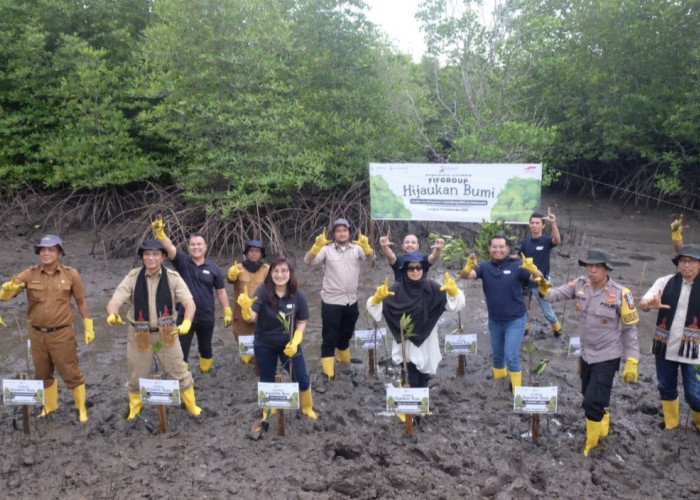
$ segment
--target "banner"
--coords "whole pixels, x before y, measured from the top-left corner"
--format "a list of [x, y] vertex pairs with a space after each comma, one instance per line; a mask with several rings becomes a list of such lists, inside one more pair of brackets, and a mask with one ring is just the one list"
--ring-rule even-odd
[[371, 210], [371, 217], [378, 220], [405, 220], [471, 222], [491, 222], [501, 219], [511, 223], [528, 223], [530, 215], [540, 205], [542, 164], [383, 164], [371, 163], [369, 167]]

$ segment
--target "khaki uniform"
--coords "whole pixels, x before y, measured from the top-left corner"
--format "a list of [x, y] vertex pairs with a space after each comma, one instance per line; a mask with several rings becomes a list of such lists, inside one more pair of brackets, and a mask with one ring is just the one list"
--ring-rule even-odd
[[156, 304], [156, 292], [162, 272], [166, 272], [172, 298], [173, 309], [177, 302], [194, 299], [184, 281], [177, 272], [161, 266], [161, 272], [152, 277], [146, 274], [146, 283], [148, 292], [149, 314], [149, 326], [152, 330], [148, 339], [148, 347], [138, 346], [134, 314], [134, 291], [138, 275], [142, 268], [136, 268], [131, 270], [116, 289], [112, 298], [130, 305], [125, 319], [128, 326], [127, 341], [128, 380], [126, 386], [130, 392], [139, 392], [139, 378], [148, 378], [151, 373], [153, 361], [153, 347], [159, 340], [163, 346], [156, 354], [161, 369], [169, 379], [174, 379], [180, 381], [180, 391], [185, 390], [193, 385], [193, 379], [185, 364], [181, 347], [175, 334], [168, 333], [159, 328]]
[[233, 332], [236, 339], [240, 336], [253, 335], [255, 330], [255, 324], [244, 321], [242, 317], [240, 304], [239, 306], [236, 300], [243, 291], [246, 285], [248, 288], [248, 294], [252, 297], [257, 289], [262, 285], [269, 271], [269, 264], [263, 264], [254, 274], [244, 268], [233, 285], [234, 298], [233, 317]]
[[20, 273], [14, 280], [25, 284], [28, 303], [27, 321], [30, 326], [29, 335], [36, 379], [44, 381], [44, 387], [50, 387], [54, 382], [54, 373], [56, 369], [68, 388], [72, 389], [85, 383], [79, 364], [71, 304], [71, 297], [81, 300], [86, 298], [79, 273], [74, 269], [59, 263], [54, 274], [47, 274], [40, 265], [33, 266]]

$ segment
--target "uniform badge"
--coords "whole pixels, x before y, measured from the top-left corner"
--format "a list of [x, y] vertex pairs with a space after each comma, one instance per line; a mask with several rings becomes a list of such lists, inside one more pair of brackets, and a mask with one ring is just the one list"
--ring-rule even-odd
[[609, 320], [605, 318], [604, 318], [602, 319], [601, 320], [601, 324], [604, 325], [608, 324]]

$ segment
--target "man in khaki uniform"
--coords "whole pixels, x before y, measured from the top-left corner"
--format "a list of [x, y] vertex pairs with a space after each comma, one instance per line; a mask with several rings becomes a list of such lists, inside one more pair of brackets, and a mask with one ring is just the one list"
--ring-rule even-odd
[[[155, 353], [166, 378], [179, 380], [181, 397], [188, 411], [196, 417], [202, 412], [196, 404], [192, 376], [186, 367], [181, 347], [175, 336], [188, 334], [196, 308], [193, 298], [186, 284], [177, 272], [167, 269], [162, 265], [166, 254], [165, 249], [160, 241], [153, 239], [146, 239], [137, 252], [145, 265], [131, 270], [118, 286], [106, 308], [108, 314], [107, 323], [111, 326], [124, 323], [118, 313], [124, 302], [129, 304], [126, 320], [128, 325], [127, 345], [129, 407], [128, 419], [133, 419], [141, 411], [142, 402], [139, 390], [139, 378], [149, 378], [154, 352], [153, 346], [159, 342], [163, 346]], [[179, 326], [175, 325], [174, 307], [178, 302], [184, 307], [184, 320]]]
[[75, 404], [79, 414], [79, 422], [86, 422], [88, 418], [85, 406], [85, 380], [79, 365], [70, 297], [74, 298], [83, 320], [86, 345], [95, 340], [93, 325], [79, 273], [75, 269], [61, 264], [60, 259], [65, 255], [61, 238], [55, 235], [45, 235], [34, 248], [35, 253], [39, 255], [41, 263], [25, 270], [11, 280], [3, 284], [0, 293], [0, 300], [7, 300], [15, 296], [23, 289], [27, 290], [28, 309], [27, 318], [32, 357], [35, 368], [35, 378], [44, 381], [44, 406], [39, 416], [43, 417], [58, 409], [58, 385], [53, 373], [57, 370], [67, 387], [72, 390]]

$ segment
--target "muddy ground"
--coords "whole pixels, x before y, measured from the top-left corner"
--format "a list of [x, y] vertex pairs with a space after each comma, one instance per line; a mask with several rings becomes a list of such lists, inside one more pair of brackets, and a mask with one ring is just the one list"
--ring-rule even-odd
[[[700, 494], [700, 434], [688, 419], [688, 406], [681, 402], [681, 427], [664, 432], [650, 346], [653, 315], [643, 313], [639, 331], [641, 352], [639, 384], [628, 385], [616, 379], [611, 406], [611, 433], [586, 459], [582, 454], [585, 431], [576, 359], [567, 357], [568, 337], [577, 335], [573, 304], [554, 307], [563, 320], [565, 336], [554, 338], [537, 305], [533, 306], [533, 362], [546, 357], [551, 363], [538, 382], [559, 387], [558, 413], [541, 418], [542, 434], [535, 443], [529, 435], [530, 416], [515, 413], [507, 381], [492, 379], [485, 309], [480, 284], [460, 282], [468, 298], [463, 320], [469, 333], [478, 333], [478, 353], [468, 356], [466, 376], [456, 376], [457, 358], [446, 356], [430, 386], [431, 416], [423, 419], [410, 438], [397, 418], [384, 413], [385, 384], [397, 378], [395, 370], [369, 377], [366, 351], [352, 354], [365, 362], [354, 365], [356, 387], [348, 368], [339, 366], [337, 380], [320, 393], [320, 272], [302, 263], [303, 249], [289, 249], [296, 260], [302, 288], [310, 298], [312, 317], [303, 347], [312, 379], [318, 421], [288, 414], [284, 438], [277, 435], [275, 423], [259, 440], [249, 430], [258, 415], [254, 369], [241, 363], [233, 336], [219, 324], [215, 332], [213, 372], [200, 374], [195, 345], [190, 358], [198, 401], [205, 413], [195, 420], [183, 408], [168, 409], [169, 431], [154, 436], [143, 422], [122, 419], [127, 406], [125, 328], [106, 326], [104, 307], [116, 285], [135, 263], [133, 258], [109, 259], [101, 253], [90, 255], [95, 235], [87, 231], [63, 234], [68, 254], [64, 261], [80, 270], [88, 293], [97, 337], [90, 346], [83, 345], [81, 327], [78, 342], [82, 367], [86, 377], [90, 420], [79, 425], [70, 392], [59, 382], [60, 409], [46, 419], [32, 419], [33, 433], [28, 437], [12, 427], [13, 406], [0, 408], [2, 496], [16, 498], [245, 498], [573, 498], [697, 498]], [[543, 197], [558, 217], [565, 242], [553, 252], [552, 279], [558, 285], [582, 273], [577, 261], [591, 245], [609, 249], [618, 268], [611, 275], [640, 296], [658, 276], [672, 272], [669, 226], [677, 211], [670, 207], [631, 208], [607, 201], [548, 194]], [[0, 314], [10, 327], [1, 331], [0, 375], [8, 379], [27, 369], [24, 345], [26, 300], [20, 297], [0, 305]], [[2, 282], [37, 260], [31, 249], [42, 232], [52, 232], [50, 228], [31, 228], [20, 217], [3, 220]], [[381, 258], [361, 275], [362, 302], [391, 271]], [[686, 213], [686, 241], [693, 241], [693, 229], [700, 229], [696, 215]], [[446, 313], [441, 320], [441, 335], [456, 328], [456, 313]], [[156, 422], [156, 408], [147, 406], [141, 415]], [[441, 282], [443, 269], [438, 264], [430, 274]], [[226, 269], [233, 258], [215, 258]], [[370, 328], [366, 320], [361, 318], [358, 328]]]

